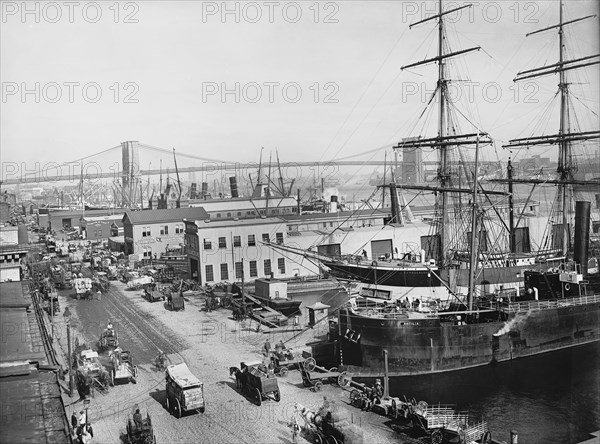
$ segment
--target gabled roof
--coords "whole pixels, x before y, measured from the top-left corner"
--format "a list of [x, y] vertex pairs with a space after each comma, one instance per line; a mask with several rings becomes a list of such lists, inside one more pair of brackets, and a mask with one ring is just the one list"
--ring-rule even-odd
[[127, 217], [132, 225], [157, 223], [166, 222], [178, 222], [184, 219], [196, 220], [206, 219], [210, 217], [202, 207], [197, 207], [193, 208], [181, 208], [165, 209], [145, 210], [135, 211], [127, 210], [123, 218], [123, 222]]

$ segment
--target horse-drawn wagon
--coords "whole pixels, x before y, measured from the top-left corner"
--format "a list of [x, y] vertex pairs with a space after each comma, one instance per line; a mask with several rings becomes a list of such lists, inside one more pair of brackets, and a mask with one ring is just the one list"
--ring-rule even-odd
[[132, 354], [128, 351], [123, 351], [118, 347], [109, 353], [109, 356], [113, 364], [113, 368], [110, 375], [112, 386], [116, 383], [121, 383], [126, 381], [136, 383], [136, 379], [138, 374], [138, 368], [134, 364]]
[[96, 389], [104, 393], [106, 393], [111, 380], [108, 372], [101, 363], [99, 359], [98, 353], [90, 349], [76, 349], [74, 362], [74, 366], [76, 370], [76, 379], [78, 391], [82, 397], [89, 395], [93, 396]]
[[246, 363], [241, 361], [240, 368], [234, 367], [230, 368], [230, 375], [235, 375], [237, 387], [244, 393], [253, 398], [259, 407], [264, 399], [272, 399], [279, 403], [280, 399], [280, 391], [278, 385], [277, 378], [274, 374], [270, 373], [261, 361]]
[[336, 383], [342, 387], [348, 385], [348, 378], [352, 378], [345, 372], [339, 372], [337, 368], [333, 367], [329, 370], [323, 367], [317, 365], [315, 359], [310, 357], [304, 361], [300, 367], [301, 374], [304, 387], [310, 387], [312, 391], [317, 391], [321, 390], [323, 383], [326, 382]]
[[143, 287], [143, 291], [142, 296], [151, 303], [160, 301], [164, 301], [166, 297], [161, 291], [157, 290], [156, 282], [151, 284], [145, 284]]
[[[138, 411], [134, 415], [134, 418], [129, 417], [127, 421], [126, 432], [126, 439], [122, 439], [128, 444], [156, 444], [156, 438], [153, 432], [153, 427], [149, 412], [144, 419]], [[139, 418], [135, 416], [139, 414]]]
[[91, 299], [92, 295], [93, 284], [91, 278], [74, 278], [73, 281], [73, 285], [75, 289], [77, 299]]
[[168, 411], [174, 414], [177, 418], [181, 417], [184, 413], [192, 411], [198, 411], [202, 413], [205, 411], [205, 404], [203, 387], [203, 383], [195, 376], [191, 372], [185, 363], [168, 366], [165, 372], [166, 386], [166, 407]]
[[98, 343], [98, 350], [103, 351], [117, 348], [119, 344], [118, 339], [118, 335], [114, 328], [112, 326], [105, 328], [102, 333]]
[[364, 440], [362, 430], [355, 424], [349, 421], [349, 416], [346, 411], [340, 408], [333, 402], [325, 400], [322, 407], [315, 412], [296, 403], [296, 415], [300, 416], [302, 421], [301, 430], [305, 438], [316, 444], [362, 444]]
[[274, 368], [275, 374], [278, 376], [283, 377], [287, 376], [289, 370], [295, 367], [301, 368], [305, 360], [301, 353], [289, 348], [276, 346], [276, 350], [270, 350], [269, 355]]

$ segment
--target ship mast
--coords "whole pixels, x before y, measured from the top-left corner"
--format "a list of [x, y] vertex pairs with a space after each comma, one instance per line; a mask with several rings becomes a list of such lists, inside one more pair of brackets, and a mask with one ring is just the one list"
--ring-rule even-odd
[[[562, 138], [559, 144], [559, 154], [558, 171], [562, 182], [572, 179], [571, 144]], [[559, 74], [560, 108], [559, 136], [563, 136], [569, 127], [567, 107], [568, 87], [565, 77], [565, 71], [561, 70]], [[567, 198], [568, 186], [563, 183], [559, 185], [560, 198], [562, 199], [562, 254], [565, 256], [569, 248], [569, 235], [567, 222], [568, 202]], [[558, 30], [559, 38], [559, 64], [562, 66], [564, 58], [564, 46], [563, 15], [563, 0], [559, 1], [559, 21]]]
[[[445, 114], [446, 88], [446, 80], [444, 77], [443, 44], [444, 24], [442, 12], [442, 0], [439, 0], [439, 12], [440, 14], [438, 24], [438, 77], [437, 88], [440, 94], [439, 101], [439, 116], [438, 137], [443, 138], [445, 135], [445, 127], [446, 123]], [[440, 262], [446, 250], [447, 238], [447, 233], [449, 225], [448, 204], [448, 193], [441, 193], [441, 226], [439, 230], [440, 242], [440, 250], [438, 260]], [[450, 177], [448, 173], [448, 148], [445, 144], [439, 147], [440, 158], [439, 183], [442, 188], [446, 188], [449, 184]]]
[[[414, 138], [406, 139], [398, 144], [394, 149], [412, 149], [435, 148], [439, 151], [439, 165], [437, 180], [439, 187], [397, 185], [400, 188], [418, 190], [429, 190], [439, 194], [439, 204], [440, 218], [437, 224], [437, 233], [439, 240], [435, 254], [439, 263], [443, 265], [445, 261], [445, 255], [449, 248], [450, 241], [449, 236], [450, 218], [448, 192], [472, 193], [472, 189], [458, 189], [452, 188], [448, 151], [451, 146], [473, 146], [479, 143], [487, 144], [491, 143], [488, 134], [483, 132], [468, 134], [448, 134], [447, 130], [448, 122], [447, 95], [448, 95], [445, 65], [445, 59], [465, 54], [480, 49], [479, 46], [453, 52], [447, 54], [444, 49], [445, 33], [444, 16], [473, 5], [470, 4], [442, 12], [442, 0], [438, 0], [439, 13], [410, 25], [410, 28], [417, 25], [428, 21], [438, 19], [438, 47], [437, 56], [401, 67], [402, 70], [409, 68], [434, 62], [438, 63], [438, 73], [437, 86], [433, 96], [438, 95], [439, 104], [438, 113], [438, 123], [437, 138]], [[478, 136], [476, 141], [474, 136]]]
[[[564, 22], [563, 14], [563, 0], [559, 1], [559, 23], [555, 25], [528, 33], [525, 37], [542, 32], [558, 28], [559, 42], [559, 63], [548, 65], [519, 72], [513, 81], [516, 82], [525, 79], [559, 73], [560, 110], [558, 134], [549, 136], [535, 136], [510, 140], [505, 148], [523, 147], [541, 144], [558, 144], [559, 149], [557, 171], [559, 180], [553, 181], [543, 181], [549, 184], [554, 183], [558, 185], [558, 191], [557, 198], [560, 205], [562, 216], [562, 227], [560, 248], [565, 256], [570, 249], [570, 238], [568, 218], [570, 201], [569, 196], [572, 185], [590, 183], [585, 181], [574, 180], [574, 173], [575, 168], [572, 157], [572, 142], [599, 139], [600, 131], [576, 132], [570, 132], [569, 107], [569, 84], [566, 77], [566, 71], [580, 68], [600, 63], [600, 54], [569, 60], [565, 60], [564, 26], [590, 18], [596, 17], [596, 15], [591, 15]], [[508, 179], [510, 186], [513, 182], [528, 183], [542, 183], [538, 180], [515, 180], [510, 177]], [[513, 235], [511, 231], [511, 240]]]

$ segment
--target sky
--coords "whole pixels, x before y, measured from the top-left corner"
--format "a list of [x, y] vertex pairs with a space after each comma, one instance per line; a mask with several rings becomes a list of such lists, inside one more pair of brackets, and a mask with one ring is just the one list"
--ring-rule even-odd
[[[381, 160], [385, 150], [372, 151], [418, 134], [435, 134], [435, 112], [424, 115], [431, 128], [416, 122], [435, 86], [437, 67], [433, 64], [402, 70], [402, 66], [437, 55], [437, 28], [434, 20], [409, 28], [410, 24], [432, 15], [438, 3], [427, 1], [244, 2], [156, 1], [116, 2], [1, 2], [0, 75], [2, 90], [0, 109], [0, 152], [4, 179], [16, 169], [35, 169], [47, 162], [68, 162], [98, 153], [130, 140], [211, 159], [257, 163], [261, 148], [278, 151], [282, 161], [326, 160], [346, 158]], [[512, 81], [518, 71], [558, 62], [558, 37], [555, 29], [525, 38], [526, 33], [558, 23], [558, 0], [544, 1], [479, 1], [470, 8], [447, 16], [447, 36], [452, 52], [480, 45], [483, 49], [451, 59], [458, 72], [452, 85], [462, 131], [478, 128], [489, 133], [497, 143], [492, 155], [505, 158], [510, 154], [500, 146], [511, 138], [557, 132], [557, 75], [516, 84]], [[598, 66], [572, 74], [574, 102], [587, 116], [578, 121], [581, 130], [598, 129]], [[600, 53], [598, 17], [570, 26], [566, 34], [568, 58]], [[565, 8], [565, 20], [600, 13], [598, 0], [569, 0]], [[141, 168], [158, 168], [159, 154], [142, 153]], [[467, 4], [461, 2], [444, 2], [445, 11]], [[118, 160], [120, 155], [115, 149], [103, 157]], [[554, 152], [546, 148], [530, 151], [544, 155]], [[191, 166], [199, 163], [182, 158], [180, 165]]]

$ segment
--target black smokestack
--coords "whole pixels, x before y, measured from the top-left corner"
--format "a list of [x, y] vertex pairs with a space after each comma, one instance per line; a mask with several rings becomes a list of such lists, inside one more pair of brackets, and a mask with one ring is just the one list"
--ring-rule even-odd
[[192, 183], [191, 185], [190, 192], [190, 199], [196, 199], [197, 197], [197, 185], [196, 183]]
[[576, 263], [580, 264], [582, 273], [585, 279], [587, 276], [589, 241], [590, 217], [590, 212], [591, 204], [587, 201], [576, 201], [575, 226], [574, 253], [574, 259]]
[[202, 182], [201, 189], [201, 198], [205, 200], [208, 193], [208, 183], [206, 182]]
[[235, 176], [233, 176], [229, 178], [230, 183], [231, 195], [232, 198], [238, 198], [239, 196], [238, 192], [237, 181]]

